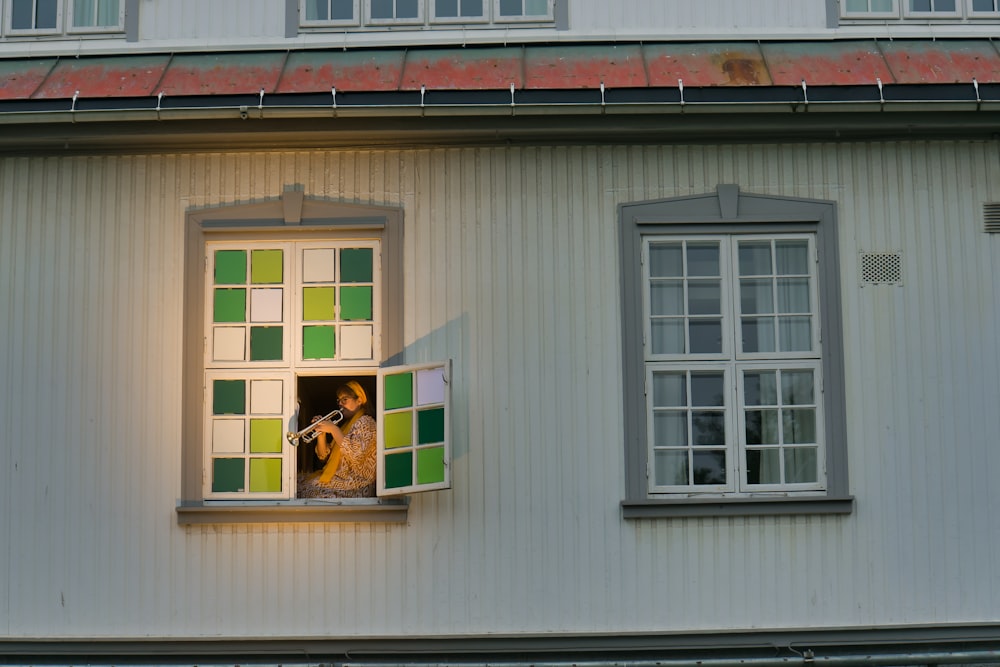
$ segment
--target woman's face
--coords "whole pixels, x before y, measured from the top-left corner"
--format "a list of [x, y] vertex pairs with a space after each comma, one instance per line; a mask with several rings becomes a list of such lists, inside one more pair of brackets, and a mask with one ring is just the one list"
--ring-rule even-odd
[[361, 404], [356, 397], [346, 393], [338, 395], [338, 402], [342, 411], [346, 417], [352, 416], [359, 408]]

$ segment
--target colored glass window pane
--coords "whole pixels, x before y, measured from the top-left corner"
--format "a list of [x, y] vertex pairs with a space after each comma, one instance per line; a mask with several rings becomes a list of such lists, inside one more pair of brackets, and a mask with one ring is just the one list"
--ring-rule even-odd
[[385, 414], [383, 428], [385, 432], [384, 441], [386, 449], [410, 446], [412, 443], [412, 414], [408, 411], [395, 413]]
[[250, 419], [250, 453], [280, 453], [282, 449], [282, 419]]
[[417, 455], [417, 484], [430, 484], [444, 481], [445, 477], [444, 454], [444, 447], [433, 447], [424, 449], [418, 450]]
[[213, 460], [212, 487], [213, 492], [236, 492], [243, 491], [245, 486], [244, 479], [244, 460], [241, 458], [217, 458]]
[[214, 290], [214, 322], [244, 322], [246, 318], [246, 289], [238, 289], [225, 288]]
[[281, 492], [281, 459], [277, 458], [254, 458], [250, 460], [250, 483], [249, 488], [250, 492], [255, 492], [259, 493], [266, 492]]
[[413, 480], [412, 465], [412, 452], [408, 451], [386, 456], [384, 460], [385, 462], [385, 484], [386, 488], [396, 488], [410, 486]]
[[246, 284], [246, 251], [242, 250], [220, 250], [215, 252], [215, 284]]
[[425, 405], [437, 403], [443, 403], [445, 399], [445, 390], [446, 384], [443, 369], [439, 368], [433, 368], [418, 371], [416, 379], [417, 395], [416, 405]]
[[362, 320], [372, 320], [372, 288], [368, 286], [358, 286], [346, 287], [341, 287], [341, 319], [353, 321]]
[[335, 287], [307, 287], [302, 290], [303, 296], [303, 319], [307, 321], [327, 321], [335, 319]]
[[213, 414], [217, 415], [228, 414], [245, 414], [245, 403], [246, 389], [244, 380], [213, 380]]
[[320, 248], [318, 249], [307, 249], [303, 251], [303, 258], [302, 281], [308, 283], [335, 282], [336, 278], [335, 267], [336, 248]]
[[252, 327], [250, 338], [250, 361], [273, 361], [282, 359], [283, 337], [283, 327]]
[[255, 284], [278, 284], [283, 282], [283, 272], [282, 251], [277, 249], [269, 250], [252, 250], [251, 255], [251, 282]]
[[369, 248], [349, 248], [341, 250], [341, 281], [347, 283], [369, 283], [373, 281], [373, 250]]
[[384, 378], [384, 410], [390, 410], [413, 406], [412, 386], [412, 373], [401, 373], [393, 375], [386, 375]]
[[335, 354], [335, 331], [333, 326], [305, 326], [303, 329], [303, 359], [323, 359], [334, 358]]
[[440, 442], [444, 442], [444, 407], [417, 411], [418, 435], [418, 444], [427, 444]]

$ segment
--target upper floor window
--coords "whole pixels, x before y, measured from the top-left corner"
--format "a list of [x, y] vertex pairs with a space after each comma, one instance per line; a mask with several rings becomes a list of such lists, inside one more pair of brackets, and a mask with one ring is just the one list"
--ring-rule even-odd
[[5, 9], [5, 33], [10, 36], [25, 35], [50, 35], [119, 32], [124, 30], [124, 7], [123, 0], [8, 0]]
[[301, 0], [301, 23], [303, 27], [321, 27], [344, 26], [368, 27], [446, 24], [485, 24], [529, 22], [547, 23], [554, 21], [554, 0]]
[[996, 18], [1000, 17], [1000, 0], [843, 0], [841, 6], [842, 17], [848, 19], [959, 19]]

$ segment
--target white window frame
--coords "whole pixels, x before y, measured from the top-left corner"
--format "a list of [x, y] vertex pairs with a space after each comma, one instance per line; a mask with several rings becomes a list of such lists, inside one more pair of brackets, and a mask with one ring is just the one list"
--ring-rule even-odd
[[[491, 0], [478, 0], [482, 8], [482, 16], [478, 17], [464, 17], [460, 15], [455, 17], [443, 17], [437, 15], [437, 5], [440, 0], [426, 0], [429, 4], [429, 21], [434, 24], [488, 24], [491, 20]], [[459, 12], [460, 14], [462, 0], [456, 0]]]
[[[365, 20], [368, 25], [375, 26], [406, 26], [421, 25], [425, 23], [425, 17], [427, 13], [425, 7], [427, 0], [417, 0], [417, 16], [409, 18], [374, 18], [372, 15], [372, 0], [365, 0]], [[396, 13], [397, 3], [401, 0], [390, 0], [393, 4], [394, 15]]]
[[[301, 18], [300, 23], [302, 27], [312, 27], [359, 26], [361, 22], [361, 13], [360, 0], [352, 0], [353, 3], [352, 18], [348, 20], [342, 19], [313, 19], [311, 20], [307, 18], [307, 7], [310, 0], [300, 0], [300, 14]], [[329, 6], [332, 0], [324, 0], [327, 4], [329, 12]]]
[[[846, 0], [841, 0], [840, 5], [840, 17], [845, 20], [867, 20], [876, 19], [880, 20], [893, 19], [900, 21], [913, 20], [917, 21], [940, 20], [944, 21], [990, 19], [1000, 18], [1000, 4], [996, 0], [992, 0], [994, 6], [993, 10], [980, 11], [974, 10], [974, 0], [955, 0], [955, 11], [919, 11], [910, 9], [910, 0], [892, 0], [892, 9], [888, 11], [849, 11]], [[940, 0], [931, 0], [932, 4]]]
[[[125, 28], [125, 0], [117, 0], [118, 4], [118, 17], [117, 21], [114, 25], [90, 26], [79, 26], [75, 25], [75, 4], [73, 0], [66, 0], [67, 4], [67, 11], [66, 32], [72, 34], [91, 34], [114, 33], [124, 32]], [[94, 9], [96, 12], [96, 0]]]
[[501, 0], [492, 0], [493, 8], [494, 23], [519, 23], [542, 22], [549, 22], [554, 20], [554, 0], [546, 0], [547, 6], [546, 14], [542, 15], [528, 15], [523, 13], [525, 4], [529, 0], [519, 0], [522, 8], [522, 13], [518, 15], [502, 15], [500, 10]]
[[[16, 0], [6, 0], [4, 11], [4, 16], [6, 28], [6, 34], [10, 36], [53, 35], [62, 34], [63, 30], [63, 8], [64, 0], [57, 0], [56, 7], [56, 17], [55, 26], [51, 28], [39, 28], [35, 27], [27, 28], [14, 28], [13, 21], [14, 4]], [[37, 5], [38, 0], [25, 0], [32, 3], [32, 22], [34, 26], [36, 13], [34, 9]]]

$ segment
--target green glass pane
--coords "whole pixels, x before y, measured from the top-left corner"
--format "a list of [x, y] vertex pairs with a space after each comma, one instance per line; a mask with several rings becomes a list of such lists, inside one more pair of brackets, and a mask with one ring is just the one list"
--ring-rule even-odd
[[281, 492], [281, 459], [277, 458], [254, 458], [250, 460], [250, 492]]
[[246, 289], [239, 289], [224, 288], [214, 290], [214, 322], [242, 322], [246, 321]]
[[389, 455], [385, 457], [385, 484], [386, 488], [398, 488], [412, 485], [412, 452], [408, 451], [400, 453]]
[[391, 410], [400, 408], [411, 407], [413, 404], [413, 388], [412, 373], [400, 373], [402, 374], [386, 375], [384, 378], [384, 389], [383, 404], [385, 410]]
[[341, 250], [341, 281], [347, 283], [370, 283], [373, 279], [373, 250], [369, 248], [348, 248]]
[[349, 321], [370, 321], [372, 318], [372, 288], [368, 286], [360, 286], [346, 287], [341, 287], [341, 319]]
[[444, 447], [433, 447], [417, 451], [417, 484], [430, 484], [444, 481], [445, 477], [444, 454]]
[[264, 361], [281, 360], [283, 356], [283, 327], [275, 326], [273, 327], [252, 327], [250, 337], [250, 361]]
[[335, 357], [335, 331], [333, 326], [305, 326], [303, 329], [303, 352], [302, 357], [305, 359], [327, 359]]
[[303, 319], [307, 321], [327, 321], [335, 319], [335, 287], [307, 287], [302, 290], [303, 294]]
[[444, 441], [444, 407], [418, 411], [417, 415], [418, 431], [418, 444], [430, 444]]
[[282, 250], [253, 250], [251, 253], [251, 283], [256, 284], [279, 284], [283, 282], [282, 258], [283, 253]]
[[412, 445], [412, 413], [409, 411], [385, 414], [383, 428], [385, 433], [384, 440], [386, 449], [404, 447]]
[[245, 399], [246, 393], [245, 380], [213, 380], [213, 415], [234, 414], [245, 414]]
[[215, 252], [215, 284], [246, 284], [246, 250], [220, 250]]
[[282, 419], [250, 419], [250, 453], [280, 453], [282, 449]]
[[238, 492], [243, 491], [245, 487], [244, 480], [244, 460], [241, 458], [218, 458], [213, 460], [212, 481], [212, 492]]

